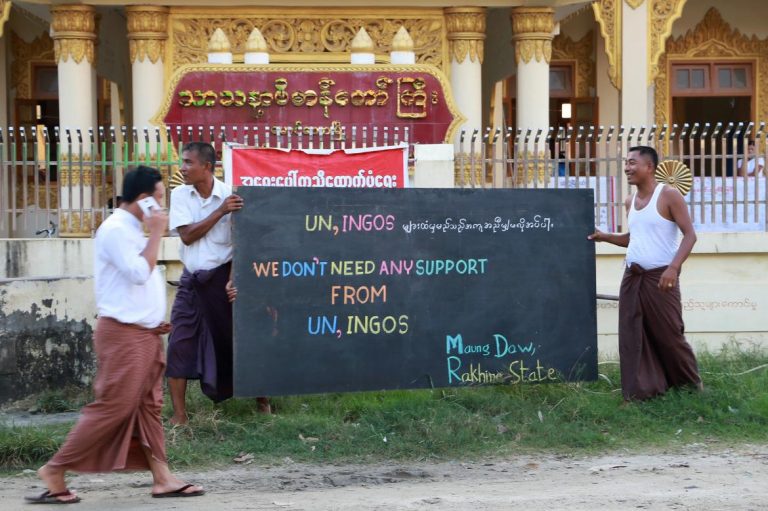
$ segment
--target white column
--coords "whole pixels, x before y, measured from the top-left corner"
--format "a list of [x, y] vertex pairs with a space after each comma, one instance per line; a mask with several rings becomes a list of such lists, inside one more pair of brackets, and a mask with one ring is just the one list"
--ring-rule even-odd
[[[547, 132], [549, 125], [549, 64], [551, 59], [554, 24], [552, 8], [542, 7], [521, 7], [512, 9], [511, 18], [517, 73], [516, 120], [518, 129]], [[540, 159], [535, 163], [530, 162], [526, 165], [523, 160], [517, 164], [518, 182], [527, 175], [529, 179], [543, 179], [544, 168], [542, 159], [546, 148], [546, 141], [543, 135], [537, 145], [530, 145], [525, 148], [526, 155], [520, 155], [524, 158]]]
[[[51, 7], [55, 58], [58, 66], [59, 110], [61, 137], [61, 163], [58, 172], [61, 195], [59, 231], [62, 236], [90, 236], [99, 221], [93, 214], [93, 186], [99, 185], [91, 168], [83, 163], [92, 159], [88, 128], [96, 128], [96, 74], [94, 69], [96, 32], [95, 9], [88, 5], [58, 5]], [[66, 129], [70, 129], [71, 145], [67, 144]], [[79, 144], [77, 130], [81, 133], [83, 145]]]
[[549, 65], [551, 58], [551, 43], [553, 36], [552, 32], [554, 27], [552, 8], [522, 7], [512, 9], [511, 16], [517, 73], [516, 122], [519, 129], [546, 129], [549, 125]]
[[648, 67], [648, 11], [650, 0], [646, 0], [635, 7], [630, 6], [628, 2], [622, 0], [622, 42], [621, 75], [622, 79], [621, 90], [621, 124], [625, 126], [653, 125], [653, 89], [649, 86]]
[[96, 126], [95, 63], [95, 42], [96, 38], [95, 11], [91, 5], [60, 5], [51, 7], [55, 57], [58, 65], [59, 111], [60, 125], [62, 129], [79, 129], [87, 135], [88, 128]]
[[[133, 108], [132, 113], [133, 125], [139, 129], [150, 128], [151, 134], [156, 123], [152, 122], [161, 107], [164, 95], [164, 67], [163, 63], [167, 33], [168, 7], [143, 5], [126, 7], [130, 59], [132, 66], [132, 74]], [[156, 136], [150, 136], [149, 155], [157, 154]], [[146, 144], [140, 143], [137, 149], [142, 156], [146, 153]]]
[[462, 129], [470, 135], [475, 129], [482, 130], [482, 66], [486, 25], [486, 9], [481, 7], [458, 7], [444, 9], [451, 62], [450, 82], [458, 109], [466, 119], [456, 134], [457, 140]]

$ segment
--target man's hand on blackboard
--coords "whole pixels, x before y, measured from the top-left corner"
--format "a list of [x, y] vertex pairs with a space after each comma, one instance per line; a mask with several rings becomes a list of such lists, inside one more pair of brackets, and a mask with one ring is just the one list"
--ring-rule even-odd
[[223, 214], [227, 214], [232, 212], [239, 211], [243, 206], [243, 199], [239, 196], [234, 194], [229, 196], [224, 200], [219, 208]]
[[237, 294], [237, 289], [234, 285], [232, 280], [228, 280], [227, 285], [226, 283], [225, 288], [229, 302], [231, 303], [235, 301]]
[[588, 236], [588, 239], [593, 241], [598, 242], [606, 241], [605, 233], [597, 229], [595, 229], [594, 233]]

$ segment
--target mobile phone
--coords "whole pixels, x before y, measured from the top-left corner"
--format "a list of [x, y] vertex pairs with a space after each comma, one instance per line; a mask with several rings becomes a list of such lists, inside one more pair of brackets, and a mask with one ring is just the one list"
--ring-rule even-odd
[[155, 198], [151, 196], [145, 198], [138, 201], [138, 203], [145, 217], [151, 216], [151, 208], [161, 209]]

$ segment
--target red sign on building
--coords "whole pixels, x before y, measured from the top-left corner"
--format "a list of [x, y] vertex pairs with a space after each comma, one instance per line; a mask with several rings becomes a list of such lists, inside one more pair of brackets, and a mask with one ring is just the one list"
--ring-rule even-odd
[[191, 127], [195, 133], [201, 126], [206, 133], [210, 126], [217, 131], [225, 125], [228, 135], [258, 128], [259, 132], [273, 135], [302, 132], [327, 133], [334, 127], [337, 134], [342, 126], [349, 132], [351, 127], [383, 130], [386, 126], [393, 135], [396, 128], [403, 139], [407, 128], [409, 141], [419, 143], [447, 143], [463, 119], [454, 104], [449, 84], [441, 71], [430, 65], [362, 65], [272, 65], [258, 66], [236, 65], [190, 65], [180, 69], [172, 79], [169, 87], [170, 93], [158, 118], [175, 133], [180, 126], [183, 134]]

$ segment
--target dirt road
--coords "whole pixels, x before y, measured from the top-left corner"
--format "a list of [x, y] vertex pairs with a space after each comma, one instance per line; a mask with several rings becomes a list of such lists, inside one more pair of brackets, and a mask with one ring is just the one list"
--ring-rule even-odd
[[[188, 480], [204, 485], [209, 493], [203, 497], [179, 499], [152, 499], [149, 495], [149, 477], [140, 473], [72, 476], [69, 484], [84, 500], [72, 508], [80, 511], [163, 510], [215, 511], [222, 510], [323, 510], [366, 511], [420, 510], [451, 511], [567, 509], [597, 511], [638, 509], [659, 510], [768, 510], [768, 445], [715, 450], [693, 445], [671, 454], [617, 454], [599, 457], [523, 456], [472, 462], [404, 463], [365, 465], [310, 465], [294, 463], [288, 458], [278, 466], [236, 465], [225, 469], [182, 473]], [[0, 510], [33, 509], [22, 503], [22, 495], [41, 492], [33, 473], [0, 479]]]

